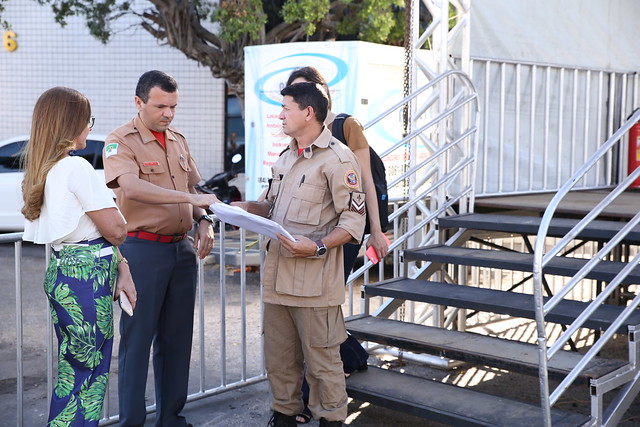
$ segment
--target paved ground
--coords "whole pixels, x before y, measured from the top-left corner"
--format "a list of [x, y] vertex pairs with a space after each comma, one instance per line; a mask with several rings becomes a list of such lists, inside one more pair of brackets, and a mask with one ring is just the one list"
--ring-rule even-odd
[[[45, 266], [43, 247], [24, 244], [22, 259], [22, 314], [24, 392], [23, 399], [24, 403], [23, 426], [45, 425], [48, 408], [46, 352], [48, 307], [42, 288]], [[16, 300], [14, 258], [14, 244], [0, 244], [0, 269], [1, 285], [4, 295], [0, 300], [0, 395], [0, 426], [15, 426], [17, 418], [16, 373]], [[262, 381], [253, 385], [188, 403], [185, 413], [189, 422], [196, 426], [266, 426], [270, 416], [268, 382]], [[204, 305], [203, 310], [206, 319], [204, 344], [207, 363], [205, 388], [215, 388], [220, 382], [218, 341], [220, 332], [219, 292], [220, 272], [216, 264], [205, 269]], [[226, 367], [230, 382], [239, 380], [240, 362], [237, 350], [238, 346], [240, 296], [238, 290], [239, 273], [227, 272], [226, 319], [226, 336], [228, 347]], [[260, 351], [250, 351], [260, 347], [259, 319], [260, 315], [258, 273], [248, 272], [247, 277], [246, 299], [247, 305], [247, 378], [260, 375]], [[355, 401], [350, 404], [350, 425], [369, 425], [410, 426], [423, 421], [419, 419]], [[109, 413], [117, 413], [117, 403], [115, 398], [117, 379], [117, 345], [112, 359], [110, 383]], [[197, 342], [198, 330], [196, 330], [192, 361], [192, 375], [190, 381], [190, 393], [197, 393], [200, 373], [193, 368], [198, 366], [200, 349]], [[147, 392], [148, 403], [153, 403], [152, 369], [150, 371]], [[154, 414], [150, 414], [146, 425], [151, 426], [155, 420]], [[116, 323], [121, 311], [116, 308]], [[309, 426], [318, 425], [314, 420]]]
[[[45, 425], [48, 406], [46, 387], [47, 369], [46, 353], [48, 308], [42, 289], [42, 280], [45, 266], [43, 248], [24, 244], [22, 263], [23, 320], [24, 426]], [[16, 374], [16, 328], [13, 244], [0, 244], [0, 285], [4, 295], [0, 300], [0, 406], [0, 426], [15, 426], [17, 417]], [[194, 426], [265, 426], [270, 416], [268, 383], [263, 381], [255, 384], [189, 403], [184, 413]], [[462, 366], [450, 372], [421, 366], [405, 361], [401, 363], [395, 358], [378, 359], [371, 357], [370, 362], [393, 369], [401, 369], [416, 375], [437, 379], [496, 394], [504, 393], [525, 400], [537, 402], [537, 378], [518, 375], [508, 375], [503, 371]], [[203, 316], [208, 320], [204, 348], [207, 367], [206, 374], [208, 388], [220, 381], [217, 344], [219, 337], [219, 269], [215, 265], [205, 270], [205, 278]], [[350, 401], [348, 425], [359, 426], [439, 426], [434, 423], [402, 413], [357, 401]], [[246, 290], [247, 314], [248, 377], [260, 375], [260, 352], [250, 350], [260, 348], [259, 319], [259, 296], [258, 274], [249, 272], [247, 276], [248, 285]], [[237, 354], [239, 329], [235, 322], [239, 317], [240, 298], [237, 285], [239, 274], [225, 276], [229, 291], [226, 297], [226, 337], [229, 349], [225, 368], [232, 379], [240, 370]], [[588, 411], [588, 394], [586, 388], [577, 388], [563, 398], [558, 407], [567, 410]], [[483, 330], [495, 332], [499, 329], [511, 331], [521, 337], [531, 336], [531, 326], [527, 324], [505, 326], [499, 322], [482, 325]], [[620, 426], [640, 425], [640, 400], [638, 398]], [[110, 413], [117, 412], [117, 405], [114, 401], [117, 372], [115, 357], [112, 363]], [[626, 351], [621, 339], [606, 351], [614, 355], [624, 355]], [[200, 345], [194, 345], [192, 368], [199, 365]], [[191, 392], [196, 392], [200, 378], [195, 370], [191, 380]], [[149, 402], [153, 402], [153, 388], [150, 379], [147, 395]], [[150, 414], [146, 426], [153, 425], [154, 415]], [[318, 422], [314, 421], [309, 426], [316, 426]]]

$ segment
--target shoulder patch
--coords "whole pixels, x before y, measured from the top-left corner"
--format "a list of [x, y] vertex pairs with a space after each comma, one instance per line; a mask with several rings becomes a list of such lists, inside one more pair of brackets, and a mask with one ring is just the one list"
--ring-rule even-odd
[[358, 177], [355, 171], [354, 170], [350, 170], [345, 173], [344, 180], [345, 184], [350, 188], [358, 188], [359, 183], [358, 181]]
[[116, 155], [117, 153], [119, 144], [117, 143], [110, 143], [106, 145], [105, 145], [104, 149], [105, 153], [105, 158], [109, 158], [112, 155]]

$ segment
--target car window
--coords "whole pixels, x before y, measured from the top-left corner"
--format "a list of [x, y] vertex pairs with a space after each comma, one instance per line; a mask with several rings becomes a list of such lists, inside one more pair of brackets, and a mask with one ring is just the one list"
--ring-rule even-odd
[[88, 140], [86, 142], [86, 147], [82, 150], [77, 150], [77, 155], [81, 156], [87, 160], [95, 169], [102, 169], [104, 168], [102, 160], [102, 152], [104, 141]]
[[25, 141], [20, 141], [12, 143], [0, 147], [0, 173], [13, 172], [20, 171], [20, 157], [22, 149], [24, 145]]
[[[0, 173], [15, 172], [21, 171], [20, 164], [20, 157], [25, 141], [19, 141], [0, 147]], [[97, 140], [87, 140], [87, 144], [85, 148], [77, 151], [77, 156], [78, 155], [84, 158], [96, 169], [103, 169], [102, 152], [104, 142]]]

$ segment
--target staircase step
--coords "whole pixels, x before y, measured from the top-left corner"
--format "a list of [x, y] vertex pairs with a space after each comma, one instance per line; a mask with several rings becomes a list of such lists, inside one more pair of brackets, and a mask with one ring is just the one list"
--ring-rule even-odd
[[[440, 228], [460, 228], [532, 235], [537, 234], [542, 218], [535, 216], [527, 216], [471, 213], [462, 215], [442, 217], [438, 220]], [[576, 237], [587, 240], [608, 241], [625, 226], [626, 222], [594, 220]], [[564, 237], [580, 220], [565, 218], [553, 218], [549, 225], [548, 236], [553, 237]], [[624, 243], [635, 244], [640, 244], [640, 227], [636, 227], [624, 239]]]
[[[503, 426], [508, 427], [519, 426], [541, 426], [542, 412], [538, 406], [502, 397], [487, 394], [455, 386], [369, 366], [368, 370], [354, 374], [346, 382], [348, 394], [353, 398], [424, 418], [459, 426]], [[580, 426], [589, 420], [588, 416], [552, 409], [552, 422], [554, 426]]]
[[[366, 341], [371, 341], [411, 351], [432, 354], [447, 358], [534, 375], [538, 375], [538, 352], [537, 345], [467, 332], [463, 332], [364, 315], [346, 318], [347, 329], [355, 338]], [[549, 374], [563, 377], [582, 359], [582, 355], [576, 352], [560, 351], [548, 363]], [[597, 357], [593, 359], [579, 375], [585, 380], [601, 377], [624, 365], [623, 361]]]
[[[459, 285], [405, 278], [397, 278], [366, 285], [363, 289], [368, 296], [383, 296], [401, 299], [489, 312], [531, 319], [535, 318], [533, 295], [514, 292], [509, 292]], [[570, 324], [582, 313], [587, 306], [586, 302], [563, 300], [545, 317], [547, 321], [562, 324]], [[607, 328], [622, 311], [625, 307], [602, 304], [585, 323], [584, 327], [603, 330]], [[640, 310], [636, 310], [621, 326], [617, 332], [621, 334], [626, 334], [628, 325], [640, 325]]]
[[[532, 272], [533, 266], [533, 254], [511, 251], [503, 251], [439, 245], [434, 245], [404, 251], [405, 260], [421, 260], [439, 263], [495, 268], [528, 272]], [[556, 256], [544, 267], [543, 273], [548, 274], [571, 277], [587, 263], [587, 259]], [[615, 261], [601, 261], [592, 271], [587, 274], [586, 278], [608, 282], [614, 278], [627, 263]], [[640, 264], [623, 280], [622, 284], [640, 284]]]

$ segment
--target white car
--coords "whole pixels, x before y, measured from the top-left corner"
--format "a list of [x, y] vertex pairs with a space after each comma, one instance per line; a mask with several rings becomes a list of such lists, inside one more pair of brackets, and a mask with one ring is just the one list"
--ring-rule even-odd
[[[0, 141], [0, 232], [15, 232], [24, 230], [24, 218], [20, 211], [23, 205], [21, 186], [24, 174], [20, 167], [20, 158], [24, 145], [30, 136], [24, 135]], [[103, 174], [102, 151], [106, 135], [89, 134], [86, 148], [78, 151], [78, 154], [88, 160], [96, 170]]]

